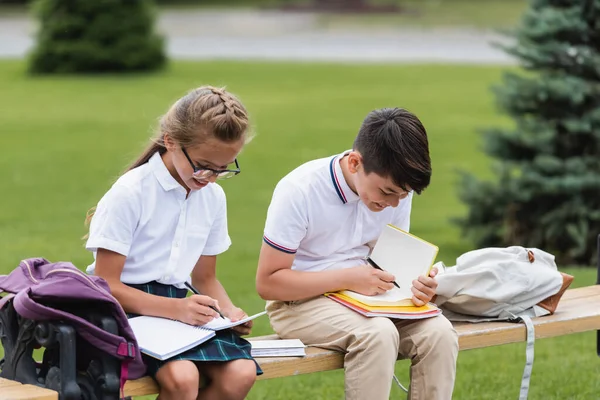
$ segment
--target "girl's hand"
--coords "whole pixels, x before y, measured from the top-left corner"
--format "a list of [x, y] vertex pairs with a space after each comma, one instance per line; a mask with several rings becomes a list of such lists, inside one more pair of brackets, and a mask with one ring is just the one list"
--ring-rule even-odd
[[[238, 321], [247, 317], [248, 316], [241, 308], [234, 307], [234, 308], [222, 312], [227, 317], [233, 322]], [[230, 328], [232, 329], [241, 335], [246, 335], [250, 334], [253, 325], [253, 321], [244, 322], [246, 323]]]
[[437, 267], [433, 267], [428, 277], [423, 276], [419, 276], [418, 280], [413, 280], [413, 286], [411, 290], [413, 294], [412, 301], [416, 306], [422, 306], [426, 304], [432, 300], [435, 295], [438, 284], [436, 280], [434, 279], [438, 272]]
[[394, 287], [393, 282], [395, 278], [393, 275], [387, 272], [379, 270], [367, 265], [366, 265], [345, 269], [345, 278], [348, 283], [346, 288], [358, 293], [370, 296], [382, 294]]
[[220, 315], [208, 306], [215, 306], [218, 310], [218, 301], [208, 296], [200, 295], [193, 295], [187, 298], [179, 299], [181, 303], [174, 311], [175, 315], [175, 319], [188, 324], [196, 326], [204, 325]]

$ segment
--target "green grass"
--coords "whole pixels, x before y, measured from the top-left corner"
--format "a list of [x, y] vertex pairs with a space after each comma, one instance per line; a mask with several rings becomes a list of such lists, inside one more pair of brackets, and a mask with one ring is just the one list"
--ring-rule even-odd
[[[202, 84], [226, 85], [242, 98], [250, 113], [257, 136], [239, 157], [242, 175], [223, 183], [228, 198], [229, 224], [233, 247], [219, 259], [218, 274], [234, 301], [250, 313], [260, 311], [265, 303], [257, 296], [253, 282], [265, 215], [274, 184], [287, 172], [304, 161], [349, 149], [363, 117], [375, 107], [403, 106], [418, 114], [429, 131], [434, 172], [431, 186], [413, 202], [412, 231], [440, 246], [439, 259], [452, 266], [457, 256], [471, 248], [448, 219], [463, 214], [464, 208], [456, 196], [456, 168], [463, 168], [487, 177], [489, 162], [481, 151], [477, 128], [510, 123], [495, 111], [489, 86], [500, 81], [500, 67], [449, 66], [370, 66], [216, 62], [206, 63], [175, 63], [162, 74], [67, 78], [25, 76], [23, 62], [5, 61], [0, 63], [0, 110], [2, 154], [0, 165], [0, 273], [10, 272], [22, 258], [42, 256], [54, 261], [67, 260], [84, 269], [93, 257], [83, 247], [84, 217], [128, 163], [135, 158], [147, 141], [159, 115], [175, 100], [189, 89]], [[590, 399], [599, 389], [600, 364], [594, 354], [593, 333], [537, 341], [530, 399]], [[517, 397], [525, 355], [522, 344], [460, 353], [455, 399], [500, 399]], [[342, 372], [337, 371], [256, 383], [249, 399], [343, 399]], [[575, 275], [577, 286], [594, 283], [593, 269], [566, 269]], [[271, 333], [267, 318], [258, 320], [253, 335]], [[398, 362], [397, 372], [402, 381], [408, 383], [408, 362]], [[394, 399], [404, 396], [394, 387]]]

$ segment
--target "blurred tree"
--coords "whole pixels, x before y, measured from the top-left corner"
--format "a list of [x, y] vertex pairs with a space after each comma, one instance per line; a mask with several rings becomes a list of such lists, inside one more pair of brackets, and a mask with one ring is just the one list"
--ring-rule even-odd
[[33, 6], [40, 23], [36, 45], [30, 57], [30, 71], [36, 73], [87, 73], [153, 70], [162, 67], [166, 61], [163, 38], [152, 32], [155, 18], [152, 0], [37, 0]]
[[592, 265], [595, 257], [595, 239], [600, 231], [600, 0], [532, 0], [515, 33], [516, 43], [504, 49], [516, 57], [524, 69], [521, 73], [506, 73], [502, 86], [495, 89], [500, 108], [514, 120], [514, 129], [491, 129], [484, 133], [484, 150], [495, 159], [496, 181], [481, 181], [463, 171], [459, 196], [469, 207], [466, 217], [458, 221], [464, 232], [479, 247], [519, 245], [539, 248], [553, 253], [561, 263]]

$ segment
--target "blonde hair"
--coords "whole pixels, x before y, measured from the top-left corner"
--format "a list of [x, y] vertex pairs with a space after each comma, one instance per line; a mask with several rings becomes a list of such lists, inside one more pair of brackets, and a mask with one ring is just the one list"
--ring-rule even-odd
[[[201, 144], [211, 138], [224, 142], [233, 142], [243, 139], [249, 140], [247, 133], [249, 124], [247, 111], [239, 99], [234, 95], [222, 88], [210, 86], [203, 86], [192, 90], [173, 104], [166, 113], [160, 118], [157, 133], [143, 152], [124, 172], [134, 169], [148, 162], [152, 155], [158, 152], [162, 155], [166, 152], [164, 139], [167, 134], [179, 145], [185, 147], [193, 147]], [[87, 227], [90, 223], [95, 211], [95, 206], [87, 212], [85, 223]]]

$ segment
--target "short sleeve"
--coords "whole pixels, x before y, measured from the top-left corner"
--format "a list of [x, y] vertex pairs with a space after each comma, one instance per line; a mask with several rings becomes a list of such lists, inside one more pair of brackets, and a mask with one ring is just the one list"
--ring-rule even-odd
[[289, 182], [280, 182], [274, 191], [267, 213], [263, 239], [265, 243], [277, 249], [286, 253], [294, 254], [307, 233], [308, 223], [308, 214], [306, 198], [298, 187]]
[[98, 204], [90, 224], [89, 236], [86, 245], [86, 249], [95, 252], [98, 248], [102, 248], [116, 252], [123, 255], [128, 256], [135, 230], [139, 222], [141, 211], [141, 205], [133, 192], [128, 188], [121, 185], [115, 184], [103, 197]]
[[405, 199], [401, 200], [399, 204], [394, 211], [393, 218], [391, 224], [407, 232], [410, 230], [410, 220], [412, 204], [413, 192], [410, 193]]
[[226, 251], [230, 247], [231, 243], [230, 237], [228, 233], [227, 210], [227, 206], [225, 193], [221, 190], [219, 193], [218, 200], [221, 205], [212, 225], [204, 248], [202, 254], [208, 256], [217, 255]]

